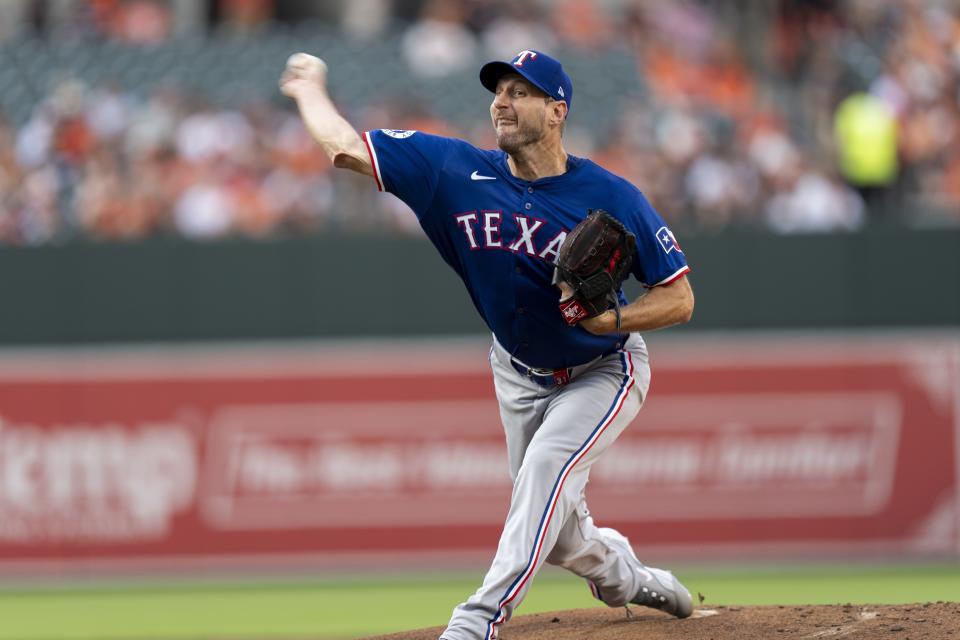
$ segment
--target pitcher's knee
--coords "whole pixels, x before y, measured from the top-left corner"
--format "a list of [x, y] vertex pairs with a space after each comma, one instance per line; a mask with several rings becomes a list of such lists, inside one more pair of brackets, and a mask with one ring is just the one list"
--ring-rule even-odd
[[528, 451], [518, 473], [516, 483], [523, 483], [540, 487], [546, 491], [551, 491], [562, 469], [562, 459], [559, 464], [557, 458], [544, 452]]

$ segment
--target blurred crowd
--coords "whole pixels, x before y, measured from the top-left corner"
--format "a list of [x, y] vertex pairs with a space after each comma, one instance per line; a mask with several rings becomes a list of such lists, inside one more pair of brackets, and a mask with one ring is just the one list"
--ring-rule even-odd
[[24, 127], [15, 132], [0, 122], [0, 193], [5, 194], [0, 223], [0, 241], [33, 244], [56, 241], [79, 235], [100, 238], [138, 238], [158, 234], [174, 234], [192, 238], [211, 238], [235, 234], [258, 236], [285, 230], [301, 231], [318, 227], [333, 208], [328, 165], [292, 112], [253, 105], [240, 109], [215, 108], [196, 97], [185, 96], [170, 88], [159, 88], [143, 101], [107, 85], [90, 90], [76, 83], [65, 83], [57, 89]]
[[[350, 38], [374, 38], [396, 29], [410, 74], [421, 77], [473, 73], [482, 59], [507, 58], [522, 47], [567, 53], [614, 50], [634, 58], [644, 92], [627, 96], [618, 117], [608, 123], [583, 121], [591, 97], [580, 93], [567, 130], [567, 147], [628, 178], [642, 189], [671, 225], [684, 229], [765, 228], [779, 233], [853, 231], [869, 224], [960, 224], [960, 2], [953, 0], [782, 0], [772, 3], [632, 0], [429, 0], [417, 2], [358, 0], [343, 3], [334, 17]], [[113, 85], [86, 86], [69, 78], [53, 88], [21, 127], [0, 116], [0, 244], [38, 244], [75, 238], [132, 239], [165, 234], [199, 239], [315, 232], [327, 229], [413, 231], [417, 223], [397, 200], [377, 193], [372, 181], [343, 173], [331, 180], [329, 163], [313, 144], [293, 110], [270, 95], [257, 104], [217, 105], [172, 86], [155, 87], [146, 95]], [[425, 99], [413, 101], [385, 97], [346, 114], [360, 128], [387, 126], [463, 137], [490, 149], [494, 144], [484, 105], [475, 105], [471, 125], [440, 119]], [[119, 22], [100, 17], [105, 38], [116, 32], [154, 42], [172, 32], [169, 2], [140, 0], [133, 3], [90, 3], [139, 11]], [[237, 0], [223, 3], [246, 32], [272, 17], [281, 3]], [[162, 14], [161, 29], [148, 29], [150, 10]]]
[[960, 223], [960, 3], [860, 1], [834, 2], [780, 2], [768, 29], [758, 34], [747, 21], [736, 30], [724, 30], [715, 15], [692, 3], [654, 3], [651, 10], [632, 13], [626, 22], [642, 74], [652, 88], [648, 102], [624, 111], [619, 127], [599, 152], [599, 160], [633, 178], [663, 210], [679, 213], [692, 228], [721, 228], [733, 224], [762, 225], [779, 232], [853, 230], [873, 220], [923, 224], [934, 221]]

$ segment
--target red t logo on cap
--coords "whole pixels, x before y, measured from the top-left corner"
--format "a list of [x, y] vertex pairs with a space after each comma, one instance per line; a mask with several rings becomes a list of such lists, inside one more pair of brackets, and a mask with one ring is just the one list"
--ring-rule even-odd
[[523, 63], [527, 57], [534, 59], [536, 58], [537, 54], [536, 52], [528, 50], [523, 50], [517, 54], [517, 60], [513, 64], [516, 66], [523, 66]]

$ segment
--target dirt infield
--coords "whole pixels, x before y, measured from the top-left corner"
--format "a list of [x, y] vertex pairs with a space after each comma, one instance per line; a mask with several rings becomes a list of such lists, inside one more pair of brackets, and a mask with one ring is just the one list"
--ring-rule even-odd
[[[749, 640], [842, 638], [846, 640], [960, 640], [960, 603], [940, 602], [904, 605], [864, 605], [729, 607], [699, 607], [691, 618], [680, 621], [656, 612], [631, 607], [632, 617], [628, 617], [624, 609], [586, 609], [519, 616], [502, 628], [499, 640]], [[432, 628], [365, 639], [370, 640], [436, 640], [443, 627]]]

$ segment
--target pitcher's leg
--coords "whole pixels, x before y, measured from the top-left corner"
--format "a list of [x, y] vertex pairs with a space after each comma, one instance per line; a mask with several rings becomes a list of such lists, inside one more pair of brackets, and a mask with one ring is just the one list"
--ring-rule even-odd
[[587, 507], [585, 499], [581, 498], [580, 503], [566, 521], [550, 554], [547, 558], [548, 563], [565, 568], [586, 580], [594, 596], [612, 606], [621, 606], [627, 603], [640, 588], [631, 557], [618, 545], [611, 542], [610, 530], [596, 527]]
[[[692, 614], [692, 600], [686, 588], [667, 571], [647, 566], [639, 561], [626, 537], [613, 529], [596, 527], [586, 505], [585, 496], [581, 496], [581, 501], [565, 523], [547, 561], [552, 564], [563, 567], [586, 579], [594, 596], [610, 606], [621, 606], [629, 602], [661, 609], [682, 618]], [[644, 346], [634, 341], [637, 378], [645, 398], [649, 377], [649, 370]]]
[[632, 356], [627, 352], [605, 360], [556, 393], [544, 415], [544, 421], [528, 446], [515, 482], [510, 509], [494, 561], [480, 589], [465, 603], [457, 607], [447, 629], [442, 637], [447, 640], [488, 640], [494, 637], [498, 626], [509, 618], [528, 590], [533, 577], [551, 551], [567, 519], [580, 503], [590, 466], [630, 422], [639, 408], [642, 396]]
[[543, 420], [543, 416], [550, 401], [551, 392], [540, 387], [530, 380], [521, 376], [508, 364], [502, 361], [510, 357], [496, 342], [491, 351], [491, 365], [501, 421], [504, 429], [510, 478], [515, 481], [528, 446]]
[[567, 569], [586, 580], [593, 596], [611, 607], [617, 607], [632, 603], [662, 610], [682, 618], [692, 614], [692, 600], [687, 589], [668, 571], [644, 565], [636, 556], [627, 538], [614, 529], [595, 527], [584, 502], [581, 502], [562, 529], [547, 562]]

